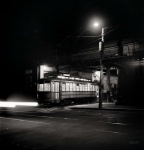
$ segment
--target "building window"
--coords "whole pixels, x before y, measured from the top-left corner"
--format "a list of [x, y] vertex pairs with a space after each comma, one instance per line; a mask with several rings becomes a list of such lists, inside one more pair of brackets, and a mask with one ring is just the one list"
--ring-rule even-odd
[[31, 74], [32, 72], [32, 70], [27, 70], [26, 69], [25, 74]]

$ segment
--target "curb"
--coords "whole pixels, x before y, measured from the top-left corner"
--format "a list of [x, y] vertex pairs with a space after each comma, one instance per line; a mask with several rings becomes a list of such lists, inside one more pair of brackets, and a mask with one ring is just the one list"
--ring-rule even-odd
[[118, 111], [142, 111], [140, 112], [144, 111], [144, 109], [133, 109], [119, 108], [100, 108], [102, 109], [98, 108], [68, 108], [71, 109], [81, 109], [94, 110], [105, 110]]

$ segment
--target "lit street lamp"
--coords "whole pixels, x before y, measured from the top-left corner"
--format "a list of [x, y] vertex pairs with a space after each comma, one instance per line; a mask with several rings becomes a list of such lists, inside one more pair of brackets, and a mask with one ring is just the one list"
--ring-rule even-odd
[[[100, 59], [100, 76], [99, 91], [99, 108], [102, 108], [102, 93], [103, 85], [102, 81], [103, 77], [103, 65], [102, 61], [103, 59], [104, 45], [104, 38], [105, 32], [104, 34], [105, 30], [105, 29], [113, 27], [116, 27], [114, 29], [109, 32], [111, 32], [117, 29], [119, 26], [109, 26], [111, 27], [106, 27], [102, 28], [101, 37], [101, 42], [100, 40], [99, 45]], [[98, 22], [94, 23], [94, 27], [98, 27], [100, 25], [97, 23]]]
[[[103, 66], [102, 62], [103, 56], [103, 51], [104, 45], [103, 47], [104, 41], [104, 28], [102, 28], [101, 37], [101, 41], [99, 43], [100, 59], [100, 77], [99, 92], [99, 108], [102, 108], [102, 86], [103, 72]], [[98, 23], [94, 23], [94, 26], [97, 27], [100, 25]]]

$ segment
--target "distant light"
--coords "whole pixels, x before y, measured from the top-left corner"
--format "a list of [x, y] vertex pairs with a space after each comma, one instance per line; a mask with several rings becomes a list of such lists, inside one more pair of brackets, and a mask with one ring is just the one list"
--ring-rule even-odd
[[23, 106], [38, 106], [38, 103], [36, 102], [0, 102], [0, 107], [15, 107], [16, 105]]
[[0, 107], [15, 107], [15, 104], [6, 102], [0, 102]]
[[63, 74], [63, 76], [70, 76], [70, 74]]
[[48, 66], [46, 65], [42, 65], [39, 67], [42, 67], [42, 69], [47, 70], [48, 68]]
[[84, 79], [84, 81], [89, 81], [86, 79]]
[[70, 77], [68, 78], [74, 80], [74, 77]]
[[143, 57], [142, 59], [144, 59]]
[[16, 105], [25, 106], [38, 106], [38, 103], [36, 102], [10, 102], [13, 103]]
[[62, 76], [56, 76], [59, 78], [64, 79], [66, 77]]
[[80, 78], [75, 78], [75, 80], [80, 80]]
[[94, 26], [97, 27], [100, 25], [98, 23], [94, 23]]

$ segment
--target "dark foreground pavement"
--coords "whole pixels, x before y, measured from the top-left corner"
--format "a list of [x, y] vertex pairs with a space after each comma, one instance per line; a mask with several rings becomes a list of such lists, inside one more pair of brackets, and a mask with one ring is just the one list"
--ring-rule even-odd
[[[77, 105], [61, 107], [51, 107], [53, 108], [39, 107], [33, 108], [19, 107], [12, 109], [7, 109], [0, 113], [0, 150], [11, 149], [19, 150], [17, 149], [34, 150], [34, 149], [41, 150], [82, 150], [104, 150], [102, 149], [109, 150], [122, 150], [144, 150], [144, 111], [122, 111], [117, 109], [117, 111], [110, 109], [106, 109], [100, 110], [95, 108], [99, 104], [86, 104], [84, 105]], [[104, 104], [106, 108], [110, 108], [115, 107], [113, 104]], [[78, 109], [72, 109], [76, 107]], [[83, 109], [87, 107], [89, 109]]]

